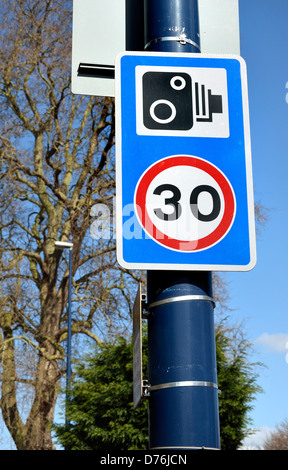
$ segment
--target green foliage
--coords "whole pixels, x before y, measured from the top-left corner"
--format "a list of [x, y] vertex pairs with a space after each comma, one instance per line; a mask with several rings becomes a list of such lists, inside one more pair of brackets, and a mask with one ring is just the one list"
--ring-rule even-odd
[[[86, 356], [84, 361], [78, 364], [77, 371], [77, 378], [71, 388], [71, 395], [68, 405], [69, 416], [71, 421], [70, 430], [65, 426], [56, 426], [55, 430], [62, 445], [68, 450], [99, 450], [103, 451], [140, 450], [147, 449], [148, 438], [147, 433], [147, 402], [142, 401], [134, 412], [133, 405], [133, 352], [131, 343], [120, 337], [115, 344], [105, 344], [101, 347], [97, 345], [94, 352]], [[142, 341], [147, 349], [145, 336]]]
[[[148, 449], [148, 421], [147, 410], [148, 402], [143, 399], [134, 412], [133, 405], [133, 358], [132, 343], [121, 337], [113, 344], [105, 344], [88, 355], [77, 365], [76, 378], [71, 388], [71, 395], [68, 405], [69, 416], [71, 421], [70, 428], [64, 425], [55, 426], [56, 434], [60, 442], [67, 450], [97, 450], [101, 451], [142, 450]], [[230, 340], [220, 329], [216, 336], [218, 379], [219, 388], [221, 392], [219, 396], [219, 408], [221, 435], [221, 450], [236, 450], [246, 435], [248, 422], [247, 415], [255, 394], [258, 390], [253, 366], [248, 361], [246, 343], [240, 342], [235, 350], [232, 348]], [[147, 335], [144, 331], [143, 338], [143, 359], [144, 377], [147, 377], [147, 358], [148, 352]]]
[[220, 391], [219, 396], [219, 412], [220, 424], [221, 450], [236, 450], [241, 444], [243, 440], [249, 433], [249, 412], [252, 408], [252, 403], [255, 398], [256, 393], [261, 391], [257, 384], [256, 364], [251, 364], [248, 357], [249, 345], [246, 340], [237, 341], [237, 345], [233, 347], [229, 338], [220, 328], [216, 335], [216, 344], [217, 366], [218, 386]]

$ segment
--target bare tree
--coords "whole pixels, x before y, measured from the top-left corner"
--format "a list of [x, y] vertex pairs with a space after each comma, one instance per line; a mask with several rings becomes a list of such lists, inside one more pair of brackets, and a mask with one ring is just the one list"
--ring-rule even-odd
[[288, 450], [288, 420], [286, 417], [280, 424], [276, 426], [276, 429], [269, 434], [265, 439], [265, 440], [263, 444], [263, 450]]
[[[70, 91], [71, 1], [57, 0], [3, 0], [0, 15], [1, 30], [0, 69], [0, 120], [1, 208], [0, 212], [1, 260], [0, 346], [1, 379], [2, 383], [1, 404], [2, 416], [18, 449], [53, 449], [50, 426], [53, 421], [55, 405], [59, 390], [59, 381], [65, 372], [65, 352], [63, 348], [67, 335], [68, 253], [55, 250], [55, 241], [73, 241], [73, 324], [72, 329], [73, 335], [84, 334], [98, 342], [110, 331], [126, 328], [130, 318], [130, 297], [133, 293], [126, 272], [117, 265], [115, 255], [115, 241], [112, 235], [105, 240], [92, 238], [90, 231], [93, 220], [99, 218], [99, 212], [92, 209], [104, 204], [112, 212], [114, 189], [114, 101], [108, 98], [73, 96]], [[19, 410], [19, 390], [23, 393], [23, 386], [30, 390], [30, 403], [24, 420]]]

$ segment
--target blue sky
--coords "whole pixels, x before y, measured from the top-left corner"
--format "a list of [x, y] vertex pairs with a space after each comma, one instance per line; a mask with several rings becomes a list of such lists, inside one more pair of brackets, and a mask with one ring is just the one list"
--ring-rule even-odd
[[[288, 34], [288, 0], [239, 0], [240, 20], [241, 54], [247, 65], [254, 189], [255, 200], [267, 208], [269, 219], [257, 240], [257, 266], [248, 273], [227, 273], [225, 278], [229, 281], [230, 307], [236, 310], [231, 314], [236, 321], [244, 321], [247, 338], [254, 343], [255, 355], [253, 359], [263, 362], [266, 366], [262, 371], [258, 382], [265, 392], [257, 396], [251, 416], [255, 428], [271, 429], [288, 417], [288, 306], [286, 296], [288, 285], [287, 267], [288, 263], [287, 233], [288, 213], [287, 203], [288, 199], [288, 95], [288, 58], [287, 54]], [[251, 439], [246, 444], [253, 445], [256, 441]]]

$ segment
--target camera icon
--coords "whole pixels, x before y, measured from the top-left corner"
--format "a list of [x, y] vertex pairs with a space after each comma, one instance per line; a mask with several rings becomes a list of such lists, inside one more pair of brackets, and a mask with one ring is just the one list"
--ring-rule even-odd
[[225, 71], [212, 69], [214, 76], [211, 80], [211, 72], [207, 73], [207, 69], [193, 68], [176, 68], [169, 70], [165, 67], [156, 70], [152, 67], [148, 69], [140, 66], [136, 76], [137, 133], [141, 135], [166, 135], [212, 137], [229, 137], [228, 103], [227, 84]]
[[184, 130], [192, 129], [193, 124], [192, 99], [192, 81], [190, 76], [186, 73], [154, 72], [146, 72], [143, 76], [143, 118], [144, 126], [149, 129]]

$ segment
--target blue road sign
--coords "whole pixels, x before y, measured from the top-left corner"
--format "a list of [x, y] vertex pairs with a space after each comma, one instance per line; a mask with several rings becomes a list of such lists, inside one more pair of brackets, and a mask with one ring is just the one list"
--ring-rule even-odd
[[116, 212], [117, 258], [121, 266], [131, 269], [148, 269], [246, 271], [252, 269], [256, 262], [255, 226], [246, 69], [244, 60], [237, 56], [213, 56], [202, 54], [180, 54], [127, 52], [117, 56], [116, 65]]

